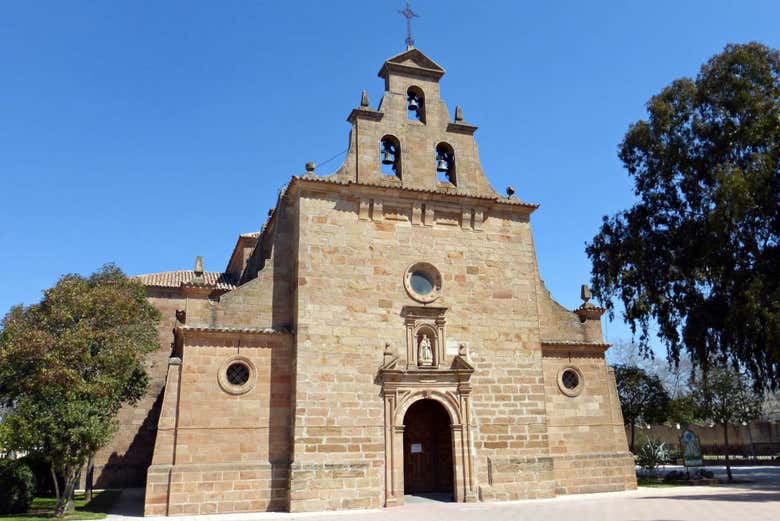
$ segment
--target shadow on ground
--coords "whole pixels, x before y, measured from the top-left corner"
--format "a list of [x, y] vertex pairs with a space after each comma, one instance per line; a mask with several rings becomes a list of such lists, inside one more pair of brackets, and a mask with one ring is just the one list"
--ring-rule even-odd
[[121, 490], [121, 494], [108, 511], [109, 515], [119, 515], [133, 517], [143, 517], [144, 511], [144, 501], [145, 489], [141, 488], [127, 488]]

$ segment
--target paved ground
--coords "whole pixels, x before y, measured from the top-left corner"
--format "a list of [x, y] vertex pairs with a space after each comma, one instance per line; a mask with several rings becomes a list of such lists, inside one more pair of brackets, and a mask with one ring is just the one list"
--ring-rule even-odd
[[[419, 521], [423, 520], [446, 521], [697, 521], [751, 521], [780, 521], [780, 467], [744, 467], [735, 469], [735, 478], [746, 482], [730, 485], [707, 487], [681, 487], [655, 488], [641, 487], [636, 491], [558, 497], [552, 499], [497, 503], [459, 504], [434, 501], [417, 498], [402, 507], [381, 510], [296, 514], [263, 513], [259, 514], [233, 514], [177, 518], [178, 521], [244, 521], [283, 520], [330, 521], [337, 519], [347, 521]], [[110, 515], [110, 521], [140, 521], [127, 516]], [[724, 469], [710, 468], [720, 474]]]

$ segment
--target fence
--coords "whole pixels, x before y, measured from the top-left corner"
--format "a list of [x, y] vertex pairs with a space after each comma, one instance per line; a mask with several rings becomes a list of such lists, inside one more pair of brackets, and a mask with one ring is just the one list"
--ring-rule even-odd
[[[728, 432], [729, 442], [728, 453], [730, 458], [738, 463], [780, 463], [780, 422], [762, 421], [753, 421], [746, 425], [728, 425]], [[692, 425], [688, 427], [699, 436], [701, 448], [706, 462], [719, 462], [725, 459], [726, 449], [722, 425]], [[686, 427], [674, 425], [655, 425], [651, 426], [636, 426], [636, 445], [640, 444], [645, 438], [653, 438], [664, 442], [670, 447], [679, 447], [679, 438]]]

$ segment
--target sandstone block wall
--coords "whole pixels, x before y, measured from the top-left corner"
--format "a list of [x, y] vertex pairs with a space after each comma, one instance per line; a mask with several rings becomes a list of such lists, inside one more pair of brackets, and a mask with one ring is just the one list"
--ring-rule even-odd
[[[145, 485], [147, 470], [152, 460], [160, 409], [173, 337], [172, 331], [175, 321], [175, 310], [184, 308], [185, 299], [178, 289], [148, 288], [147, 293], [149, 300], [160, 312], [162, 317], [158, 327], [160, 346], [159, 350], [149, 354], [145, 366], [149, 379], [149, 387], [145, 396], [136, 404], [122, 407], [117, 417], [119, 428], [112, 441], [95, 455], [94, 484], [96, 488], [137, 487]], [[87, 473], [82, 472], [82, 486]]]
[[[202, 335], [194, 332], [195, 337], [185, 344], [181, 359], [170, 366], [153, 465], [149, 468], [145, 515], [201, 514], [257, 510], [286, 510], [289, 465], [290, 415], [290, 338], [285, 335]], [[218, 380], [219, 374], [237, 355], [253, 367], [253, 388], [244, 394], [236, 395], [225, 392]]]
[[[401, 314], [402, 306], [416, 304], [406, 293], [402, 282], [406, 268], [418, 261], [430, 262], [440, 270], [443, 280], [442, 296], [435, 305], [448, 307], [446, 333], [449, 340], [469, 343], [476, 371], [473, 380], [474, 447], [478, 456], [476, 466], [478, 479], [487, 482], [487, 458], [506, 454], [548, 456], [543, 378], [535, 292], [537, 271], [528, 220], [504, 213], [488, 213], [476, 231], [460, 207], [429, 201], [430, 221], [414, 224], [413, 201], [387, 197], [371, 199], [370, 214], [361, 218], [359, 201], [328, 195], [305, 194], [300, 201], [300, 252], [298, 263], [296, 396], [294, 454], [296, 464], [324, 464], [334, 462], [365, 462], [380, 468], [384, 461], [381, 443], [384, 420], [376, 377], [385, 341], [392, 344], [399, 354], [406, 352], [405, 331]], [[380, 504], [383, 488], [364, 481], [361, 485]], [[322, 426], [328, 426], [333, 438], [315, 435]], [[313, 488], [328, 486], [325, 480], [309, 485]], [[448, 352], [444, 366], [451, 364], [453, 353]], [[292, 487], [296, 487], [296, 472], [292, 473]]]

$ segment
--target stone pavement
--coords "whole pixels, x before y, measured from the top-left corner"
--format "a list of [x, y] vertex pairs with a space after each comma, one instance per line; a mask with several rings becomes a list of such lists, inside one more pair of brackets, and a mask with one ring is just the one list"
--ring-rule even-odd
[[[496, 503], [457, 504], [439, 502], [415, 498], [407, 505], [391, 509], [297, 514], [277, 513], [233, 514], [177, 517], [175, 521], [246, 521], [283, 520], [330, 521], [334, 520], [357, 521], [399, 521], [438, 520], [445, 521], [629, 521], [759, 521], [780, 519], [780, 468], [776, 467], [735, 468], [736, 478], [750, 478], [753, 482], [711, 487], [679, 487], [657, 488], [641, 487], [635, 491], [565, 496], [549, 499]], [[140, 521], [135, 517], [109, 514], [109, 521]], [[173, 518], [143, 518], [149, 521]]]

